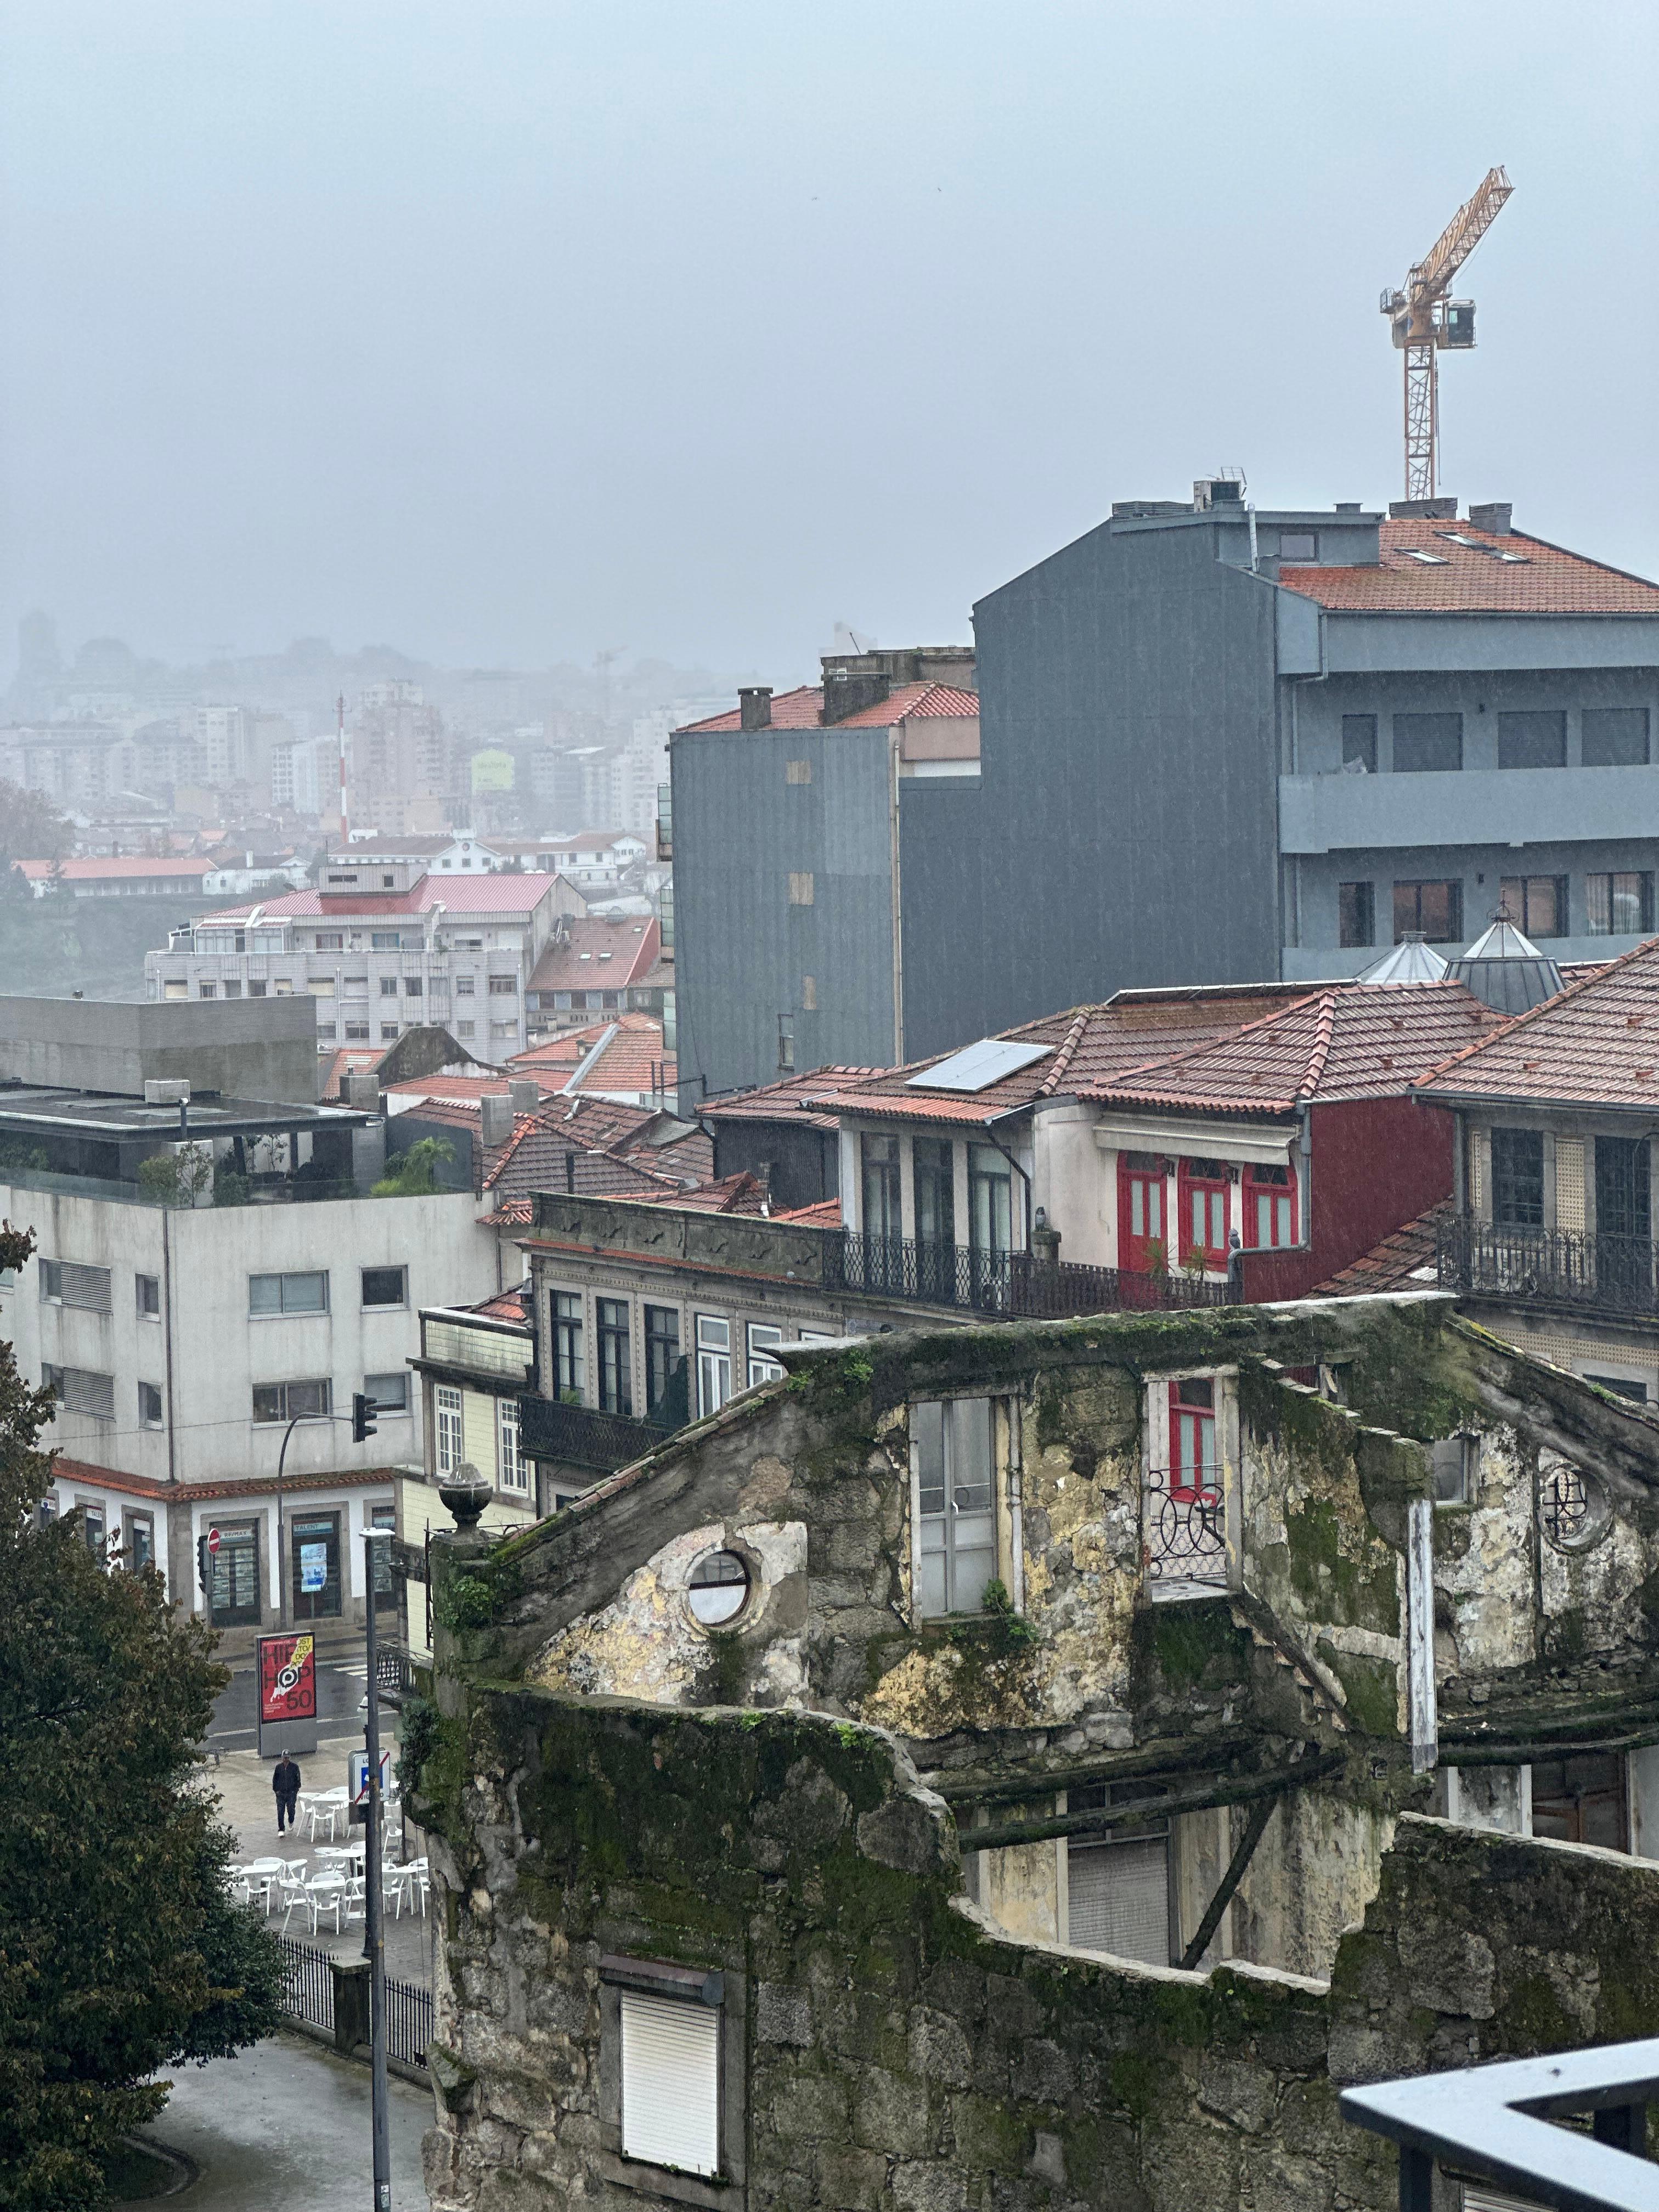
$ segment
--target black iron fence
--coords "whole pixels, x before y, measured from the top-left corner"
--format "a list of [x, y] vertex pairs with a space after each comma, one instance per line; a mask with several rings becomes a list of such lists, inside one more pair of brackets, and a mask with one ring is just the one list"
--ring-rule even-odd
[[332, 2033], [334, 2027], [333, 1979], [329, 1953], [321, 1948], [284, 1936], [277, 1936], [284, 1960], [283, 2008], [296, 2018]]
[[1133, 1273], [1103, 1267], [1046, 1261], [1030, 1252], [984, 1251], [948, 1243], [846, 1232], [828, 1241], [824, 1288], [848, 1294], [899, 1299], [994, 1316], [1057, 1317], [1115, 1310], [1164, 1310], [1225, 1305], [1239, 1302], [1239, 1291], [1234, 1273], [1219, 1279], [1195, 1273]]
[[1659, 1261], [1654, 1243], [1644, 1238], [1492, 1224], [1461, 1217], [1442, 1220], [1437, 1231], [1437, 1273], [1440, 1288], [1475, 1295], [1636, 1315], [1659, 1312]]
[[610, 1474], [635, 1462], [659, 1446], [670, 1431], [668, 1426], [579, 1405], [528, 1396], [520, 1399], [520, 1448], [526, 1457]]
[[433, 1996], [429, 1988], [389, 1978], [386, 1982], [388, 2055], [413, 2065], [424, 2066], [432, 2033]]

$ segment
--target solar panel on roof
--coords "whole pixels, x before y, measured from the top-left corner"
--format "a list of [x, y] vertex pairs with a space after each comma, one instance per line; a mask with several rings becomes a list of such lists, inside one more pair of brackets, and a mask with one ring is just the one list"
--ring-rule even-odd
[[908, 1079], [906, 1086], [975, 1093], [1051, 1054], [1054, 1047], [988, 1037], [959, 1051], [933, 1066]]

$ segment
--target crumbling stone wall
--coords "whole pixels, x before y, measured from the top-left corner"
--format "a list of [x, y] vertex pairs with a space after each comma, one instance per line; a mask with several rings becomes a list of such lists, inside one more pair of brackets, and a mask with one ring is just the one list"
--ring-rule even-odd
[[426, 2151], [434, 2212], [517, 2212], [666, 2203], [603, 2149], [599, 1957], [615, 1952], [743, 1977], [746, 2021], [738, 2054], [746, 2177], [723, 2200], [755, 2208], [855, 2208], [855, 2212], [1382, 2212], [1395, 2193], [1391, 2149], [1340, 2123], [1335, 2099], [1346, 2081], [1659, 2032], [1659, 1870], [1613, 1854], [1403, 1820], [1364, 1926], [1343, 1938], [1331, 1986], [1243, 1967], [1201, 1975], [1138, 1967], [1002, 1936], [963, 1897], [954, 1826], [891, 1739], [798, 1713], [672, 1711], [476, 1686], [457, 1699], [427, 1762], [422, 1807], [443, 1877], [433, 2067], [441, 2110]]

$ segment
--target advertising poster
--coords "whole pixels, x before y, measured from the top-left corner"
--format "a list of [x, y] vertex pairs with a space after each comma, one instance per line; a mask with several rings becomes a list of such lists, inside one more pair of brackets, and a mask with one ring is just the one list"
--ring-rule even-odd
[[259, 1718], [263, 1725], [317, 1718], [317, 1699], [313, 1636], [306, 1632], [261, 1638], [258, 1642]]

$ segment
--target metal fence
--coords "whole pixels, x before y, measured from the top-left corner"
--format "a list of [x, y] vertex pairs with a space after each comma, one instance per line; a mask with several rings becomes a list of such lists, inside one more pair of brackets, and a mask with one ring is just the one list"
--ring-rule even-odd
[[1228, 1305], [1238, 1302], [1239, 1288], [1232, 1273], [1221, 1280], [1194, 1273], [1132, 1273], [1099, 1266], [1046, 1261], [1030, 1252], [984, 1251], [956, 1244], [846, 1232], [827, 1242], [824, 1287], [833, 1291], [915, 1302], [994, 1316], [1058, 1317], [1116, 1310], [1163, 1310]]
[[331, 2033], [334, 2027], [333, 1980], [329, 1952], [315, 1946], [279, 1935], [277, 1938], [284, 1960], [283, 2008], [301, 2021]]
[[387, 1978], [386, 1984], [387, 2014], [387, 2046], [390, 2056], [411, 2064], [423, 2066], [431, 2039], [433, 2019], [433, 1994], [429, 1988]]
[[1484, 1224], [1462, 1218], [1443, 1219], [1437, 1231], [1437, 1267], [1439, 1287], [1461, 1292], [1636, 1315], [1651, 1315], [1659, 1310], [1659, 1250], [1646, 1238]]

